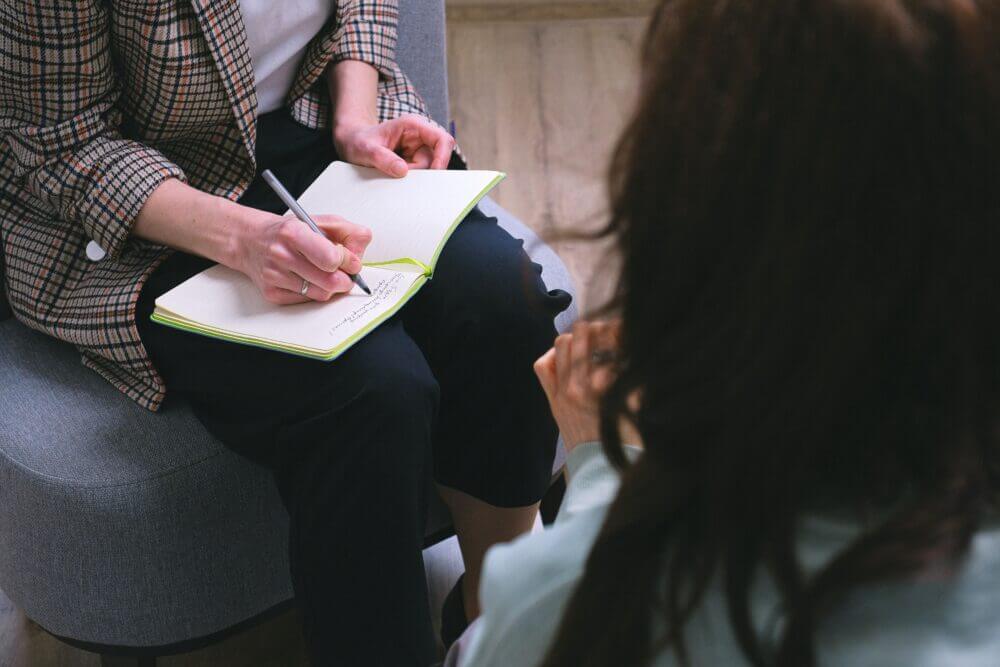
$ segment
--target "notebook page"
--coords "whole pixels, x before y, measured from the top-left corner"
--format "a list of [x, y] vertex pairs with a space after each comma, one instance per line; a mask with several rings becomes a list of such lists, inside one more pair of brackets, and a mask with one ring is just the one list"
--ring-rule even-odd
[[386, 262], [402, 258], [411, 258], [430, 266], [436, 258], [436, 252], [451, 229], [503, 176], [499, 171], [411, 170], [403, 180], [388, 177], [373, 169], [335, 162], [326, 169], [298, 200], [309, 215], [334, 214], [373, 230], [373, 239], [364, 257], [366, 263]]
[[169, 317], [173, 323], [208, 334], [228, 334], [248, 340], [243, 342], [266, 342], [316, 352], [331, 351], [348, 342], [356, 334], [399, 305], [416, 282], [424, 280], [421, 274], [397, 271], [374, 267], [365, 267], [361, 274], [374, 292], [371, 298], [356, 287], [351, 293], [336, 297], [328, 302], [310, 302], [296, 305], [280, 306], [267, 303], [247, 276], [221, 265], [216, 265], [174, 288], [156, 300], [157, 313]]

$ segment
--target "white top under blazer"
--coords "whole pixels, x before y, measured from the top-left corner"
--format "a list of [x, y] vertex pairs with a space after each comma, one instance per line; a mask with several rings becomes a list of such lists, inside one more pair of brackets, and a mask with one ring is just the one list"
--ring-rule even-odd
[[258, 102], [258, 115], [279, 109], [283, 106], [309, 42], [318, 34], [334, 11], [336, 0], [239, 0], [253, 64]]

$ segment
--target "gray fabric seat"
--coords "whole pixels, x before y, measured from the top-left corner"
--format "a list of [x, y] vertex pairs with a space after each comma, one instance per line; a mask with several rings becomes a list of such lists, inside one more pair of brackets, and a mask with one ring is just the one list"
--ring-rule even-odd
[[[226, 450], [204, 430], [183, 402], [174, 397], [158, 415], [142, 410], [81, 364], [74, 348], [31, 331], [9, 317], [0, 298], [0, 489], [0, 587], [29, 617], [54, 634], [80, 642], [106, 646], [163, 647], [210, 636], [259, 615], [292, 597], [286, 552], [287, 518], [268, 473]], [[447, 127], [448, 110], [444, 42], [444, 0], [402, 0], [399, 62], [423, 93], [436, 119]], [[481, 207], [524, 243], [533, 259], [543, 265], [547, 286], [572, 291], [571, 281], [559, 258], [521, 223], [488, 200]], [[432, 509], [428, 535], [447, 529], [448, 515], [439, 503]], [[574, 310], [561, 315], [557, 325], [564, 330], [576, 316]]]

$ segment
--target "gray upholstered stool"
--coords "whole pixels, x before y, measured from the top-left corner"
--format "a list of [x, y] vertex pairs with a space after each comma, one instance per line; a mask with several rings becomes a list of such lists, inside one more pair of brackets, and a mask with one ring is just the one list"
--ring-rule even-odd
[[[0, 516], [0, 588], [27, 616], [52, 633], [71, 642], [106, 653], [136, 651], [148, 656], [179, 652], [204, 644], [286, 604], [292, 597], [287, 558], [287, 518], [267, 472], [230, 453], [206, 433], [184, 404], [175, 400], [159, 414], [145, 412], [80, 363], [75, 349], [32, 331], [10, 318], [0, 292]], [[443, 0], [403, 0], [398, 59], [427, 100], [436, 119], [445, 124], [448, 117]], [[529, 254], [544, 267], [543, 276], [549, 288], [573, 289], [565, 268], [554, 253], [529, 230], [489, 200], [482, 207], [515, 236], [524, 239]], [[447, 531], [449, 519], [440, 503], [432, 509], [428, 531], [429, 541]], [[573, 321], [574, 312], [566, 312], [557, 323], [562, 331]]]

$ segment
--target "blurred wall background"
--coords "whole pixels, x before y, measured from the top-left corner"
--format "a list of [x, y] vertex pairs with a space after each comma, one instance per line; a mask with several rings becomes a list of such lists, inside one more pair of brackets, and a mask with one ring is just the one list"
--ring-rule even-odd
[[[549, 238], [560, 229], [592, 229], [605, 221], [607, 165], [614, 143], [632, 108], [638, 79], [638, 47], [655, 0], [447, 0], [450, 94], [457, 136], [473, 167], [506, 170], [508, 177], [493, 197], [542, 235]], [[576, 280], [584, 307], [597, 305], [610, 286], [612, 273], [605, 270], [608, 249], [602, 244], [566, 240], [555, 245]]]

